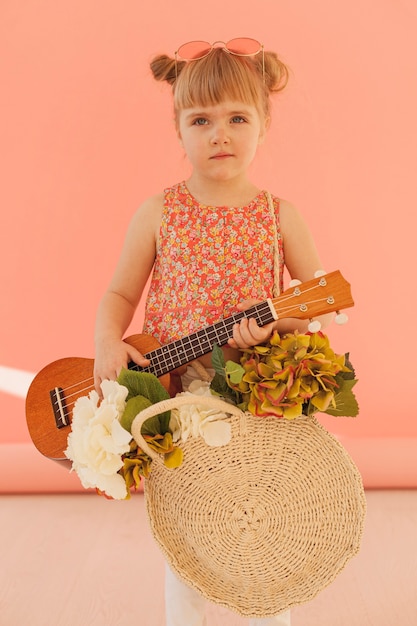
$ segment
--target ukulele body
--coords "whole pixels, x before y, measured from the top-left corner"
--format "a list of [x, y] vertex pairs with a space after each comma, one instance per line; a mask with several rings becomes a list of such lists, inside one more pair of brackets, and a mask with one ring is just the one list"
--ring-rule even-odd
[[[37, 375], [30, 386], [26, 399], [26, 419], [30, 436], [38, 450], [47, 457], [54, 460], [67, 461], [63, 451], [67, 448], [67, 438], [71, 429], [70, 418], [75, 401], [80, 397], [87, 395], [94, 387], [93, 379], [94, 365], [94, 359], [78, 357], [66, 357], [53, 362], [44, 367]], [[144, 354], [159, 347], [159, 342], [151, 336], [138, 334], [125, 339], [126, 342], [132, 345]], [[63, 390], [64, 411], [68, 417], [68, 424], [58, 426], [50, 392], [56, 388]], [[173, 396], [178, 389], [172, 386], [170, 374], [165, 374], [159, 380]], [[179, 377], [173, 376], [173, 381]]]

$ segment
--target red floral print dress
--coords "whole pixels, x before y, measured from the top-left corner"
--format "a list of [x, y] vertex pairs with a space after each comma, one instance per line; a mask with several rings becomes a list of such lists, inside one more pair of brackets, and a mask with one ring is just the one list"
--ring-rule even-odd
[[274, 246], [274, 229], [276, 227], [280, 270], [278, 280], [279, 287], [282, 292], [283, 248], [279, 225], [279, 199], [272, 196], [274, 216], [269, 206], [267, 194], [262, 190], [246, 207], [217, 207], [202, 205], [188, 191], [186, 184], [182, 182], [166, 190], [157, 255], [147, 299], [143, 332], [153, 335], [162, 345], [188, 335], [229, 316], [236, 311], [236, 305], [243, 300], [250, 298], [264, 300], [272, 296], [274, 280], [273, 264]]

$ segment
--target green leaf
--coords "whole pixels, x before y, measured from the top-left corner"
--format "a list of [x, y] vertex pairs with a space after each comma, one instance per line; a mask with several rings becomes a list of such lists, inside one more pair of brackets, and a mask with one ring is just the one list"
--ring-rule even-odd
[[220, 374], [216, 372], [211, 382], [210, 387], [211, 391], [219, 395], [223, 395], [229, 391], [230, 389], [227, 383], [225, 376]]
[[143, 396], [139, 395], [132, 398], [127, 401], [125, 409], [121, 417], [120, 422], [123, 428], [124, 428], [129, 432], [131, 432], [132, 423], [135, 417], [143, 410], [148, 407], [152, 404], [149, 399]]
[[354, 378], [353, 380], [344, 380], [339, 390], [335, 395], [334, 399], [336, 406], [334, 407], [330, 406], [324, 413], [337, 417], [343, 416], [346, 417], [356, 417], [359, 412], [359, 406], [356, 398], [352, 390], [352, 389], [357, 382]]
[[237, 405], [241, 402], [241, 394], [237, 391], [231, 388], [227, 383], [226, 378], [216, 373], [210, 384], [210, 389], [213, 394], [221, 396], [225, 400]]
[[224, 354], [221, 348], [216, 344], [214, 343], [212, 353], [212, 365], [215, 372], [221, 376], [225, 377], [225, 361]]
[[[132, 370], [122, 369], [117, 380], [122, 385], [126, 386], [129, 391], [127, 398], [128, 401], [133, 398], [138, 396], [142, 396], [148, 399], [151, 404], [155, 404], [170, 397], [168, 392], [163, 386], [155, 375], [145, 372], [140, 372]], [[165, 434], [169, 429], [170, 411], [166, 411], [146, 421], [142, 427], [141, 434], [157, 434], [155, 433]]]
[[[141, 430], [141, 435], [149, 435], [153, 437], [154, 435], [159, 434], [163, 435], [169, 431], [169, 417], [168, 420], [168, 425], [166, 425], [165, 413], [148, 418], [142, 425]], [[170, 414], [170, 412], [167, 413]]]
[[244, 368], [239, 364], [230, 360], [226, 362], [225, 368], [226, 376], [232, 384], [239, 384], [244, 376], [245, 372]]
[[341, 372], [337, 375], [344, 379], [348, 380], [353, 379], [355, 379], [355, 371], [353, 366], [349, 359], [349, 353], [345, 353], [345, 366], [349, 368], [351, 370], [348, 372]]
[[136, 371], [132, 370], [122, 369], [117, 380], [118, 380], [119, 384], [126, 386], [128, 388], [129, 392], [127, 399], [128, 400], [132, 397], [141, 395], [147, 398], [154, 404], [170, 397], [168, 392], [163, 386], [155, 375], [145, 372]]

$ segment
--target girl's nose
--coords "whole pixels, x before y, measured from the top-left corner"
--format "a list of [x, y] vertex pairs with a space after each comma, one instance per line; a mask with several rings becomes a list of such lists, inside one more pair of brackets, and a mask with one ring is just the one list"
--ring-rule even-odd
[[215, 145], [224, 144], [229, 142], [229, 136], [227, 130], [224, 126], [219, 124], [213, 127], [213, 131], [211, 139], [212, 144]]

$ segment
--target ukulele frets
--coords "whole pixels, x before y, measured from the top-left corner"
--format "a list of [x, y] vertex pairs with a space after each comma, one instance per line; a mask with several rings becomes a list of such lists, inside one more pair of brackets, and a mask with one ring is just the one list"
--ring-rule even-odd
[[221, 346], [226, 344], [228, 340], [233, 334], [233, 325], [245, 318], [254, 317], [261, 326], [275, 319], [275, 311], [272, 313], [273, 306], [269, 301], [265, 301], [243, 312], [239, 312], [227, 318], [221, 320], [190, 335], [167, 344], [145, 355], [151, 362], [150, 366], [143, 368], [134, 364], [129, 364], [129, 368], [152, 373], [159, 377], [185, 364], [210, 352], [215, 344]]

